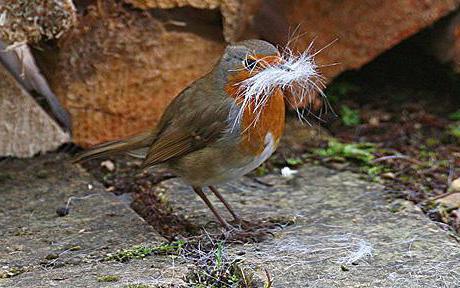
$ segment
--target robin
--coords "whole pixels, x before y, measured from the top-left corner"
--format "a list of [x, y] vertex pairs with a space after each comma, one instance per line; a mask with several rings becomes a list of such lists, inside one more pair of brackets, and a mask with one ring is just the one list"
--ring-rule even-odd
[[203, 187], [209, 187], [210, 191], [221, 201], [237, 223], [241, 223], [241, 219], [214, 186], [236, 179], [255, 169], [271, 156], [277, 147], [284, 128], [285, 116], [284, 90], [293, 87], [293, 83], [299, 84], [291, 93], [295, 92], [302, 97], [306, 94], [304, 90], [312, 88], [312, 77], [316, 75], [315, 65], [310, 56], [303, 54], [297, 57], [290, 53], [285, 58], [273, 44], [260, 40], [248, 40], [229, 45], [221, 58], [211, 72], [196, 81], [180, 93], [167, 108], [155, 129], [123, 140], [114, 141], [99, 145], [75, 157], [74, 162], [120, 153], [126, 153], [132, 156], [143, 158], [142, 170], [162, 163], [192, 186], [194, 191], [206, 204], [223, 227], [227, 228], [231, 227], [211, 203], [203, 191]]

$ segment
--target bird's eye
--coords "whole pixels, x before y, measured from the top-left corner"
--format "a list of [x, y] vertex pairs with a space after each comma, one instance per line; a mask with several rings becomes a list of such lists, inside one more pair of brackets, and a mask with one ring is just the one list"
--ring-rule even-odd
[[247, 70], [253, 70], [255, 67], [257, 63], [258, 62], [254, 59], [250, 58], [246, 58], [243, 62], [244, 65]]

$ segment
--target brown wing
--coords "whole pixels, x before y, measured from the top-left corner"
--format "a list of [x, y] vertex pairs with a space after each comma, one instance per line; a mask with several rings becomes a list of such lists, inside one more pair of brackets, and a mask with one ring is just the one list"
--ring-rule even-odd
[[192, 133], [188, 128], [187, 131], [168, 131], [161, 135], [151, 146], [142, 166], [144, 168], [165, 162], [171, 159], [177, 158], [203, 148], [207, 145], [219, 139], [226, 125], [223, 125], [215, 122], [206, 129], [197, 129]]
[[228, 126], [227, 123], [228, 111], [217, 96], [204, 94], [207, 89], [191, 89], [185, 91], [173, 101], [166, 111], [159, 124], [159, 130], [156, 138], [151, 145], [141, 167], [145, 168], [168, 161], [172, 159], [176, 159], [190, 153], [201, 149], [213, 142], [217, 141]]

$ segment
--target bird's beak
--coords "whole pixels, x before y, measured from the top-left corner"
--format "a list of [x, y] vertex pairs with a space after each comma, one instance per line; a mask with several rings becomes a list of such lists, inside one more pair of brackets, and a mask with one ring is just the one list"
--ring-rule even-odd
[[287, 65], [285, 59], [284, 60], [278, 52], [277, 56], [274, 56], [278, 59], [276, 59], [276, 63], [272, 63], [276, 66], [287, 72], [291, 72], [292, 70], [292, 68]]
[[262, 67], [262, 68], [266, 69], [265, 68], [276, 66], [280, 66], [283, 65], [284, 61], [280, 56], [281, 55], [274, 55], [272, 56], [265, 56], [260, 60], [263, 60], [259, 62]]
[[281, 64], [280, 64], [277, 66], [281, 68], [281, 69], [286, 71], [287, 72], [291, 72], [293, 71], [291, 67], [288, 66], [283, 63]]

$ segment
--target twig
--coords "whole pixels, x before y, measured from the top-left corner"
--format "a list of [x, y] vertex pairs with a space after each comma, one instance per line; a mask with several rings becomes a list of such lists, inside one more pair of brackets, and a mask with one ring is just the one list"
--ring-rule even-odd
[[92, 194], [91, 194], [81, 197], [72, 196], [68, 198], [66, 205], [66, 209], [68, 209], [70, 205], [72, 200], [81, 200], [93, 197], [94, 196], [99, 195], [99, 193], [94, 193]]
[[451, 186], [454, 176], [455, 169], [454, 165], [454, 161], [451, 157], [449, 160], [449, 172], [447, 182], [447, 188], [445, 189], [449, 189], [450, 185]]
[[427, 201], [431, 201], [438, 200], [438, 199], [446, 197], [453, 194], [460, 193], [460, 192], [456, 191], [449, 191], [451, 192], [447, 192], [436, 196], [430, 197], [432, 198], [427, 199]]
[[268, 270], [266, 269], [264, 269], [267, 280], [266, 285], [265, 283], [264, 288], [271, 288], [273, 283], [273, 279], [271, 279], [271, 276]]
[[245, 288], [249, 288], [250, 287], [248, 282], [247, 279], [246, 274], [245, 274], [243, 269], [242, 267], [238, 267], [242, 276], [244, 282], [244, 286]]
[[372, 162], [375, 163], [390, 160], [397, 159], [401, 159], [406, 160], [415, 164], [420, 165], [423, 163], [418, 160], [417, 160], [405, 155], [390, 155], [388, 156], [384, 156], [373, 160]]

